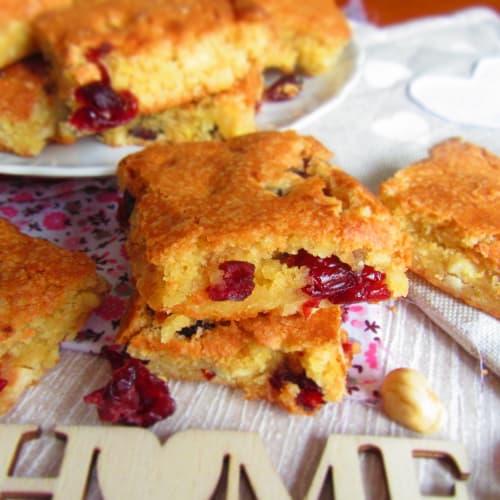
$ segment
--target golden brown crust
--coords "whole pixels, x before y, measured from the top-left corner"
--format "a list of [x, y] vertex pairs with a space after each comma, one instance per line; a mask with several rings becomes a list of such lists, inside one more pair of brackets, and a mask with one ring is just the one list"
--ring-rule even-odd
[[[250, 298], [242, 303], [237, 313], [238, 303], [208, 303], [206, 291], [210, 277], [222, 262], [232, 260], [251, 262], [262, 272], [262, 288], [256, 289], [254, 298], [269, 285], [266, 265], [270, 274], [285, 272], [285, 264], [278, 270], [276, 256], [283, 253], [294, 254], [303, 248], [313, 255], [324, 257], [335, 255], [357, 270], [365, 263], [386, 273], [388, 286], [396, 296], [405, 294], [407, 285], [404, 273], [408, 255], [407, 243], [389, 213], [376, 198], [351, 177], [325, 162], [332, 154], [313, 138], [300, 136], [293, 132], [261, 132], [221, 142], [194, 143], [175, 145], [156, 145], [123, 160], [117, 169], [120, 186], [137, 198], [129, 236], [129, 251], [139, 292], [148, 299], [150, 306], [157, 310], [173, 307], [176, 312], [199, 318], [255, 316], [259, 312], [277, 307], [268, 296], [252, 307]], [[300, 276], [289, 277], [299, 289], [304, 285]], [[192, 285], [180, 290], [191, 279]], [[283, 291], [290, 288], [283, 282]], [[262, 309], [264, 301], [269, 309]]]
[[2, 0], [2, 7], [0, 11], [0, 27], [15, 19], [16, 20], [32, 20], [40, 13], [59, 8], [70, 4], [73, 0], [26, 0], [22, 1], [16, 0]]
[[440, 288], [472, 305], [479, 307], [496, 316], [500, 316], [500, 218], [500, 158], [476, 145], [454, 138], [434, 146], [431, 150], [429, 158], [403, 169], [381, 186], [380, 197], [411, 234], [416, 249], [412, 270]]
[[0, 11], [0, 68], [17, 61], [37, 51], [37, 46], [34, 39], [31, 24], [34, 18], [41, 13], [72, 4], [72, 0], [2, 0]]
[[53, 64], [61, 98], [72, 108], [77, 107], [73, 93], [78, 86], [100, 79], [100, 72], [96, 62], [87, 58], [87, 53], [105, 45], [111, 48], [109, 52], [101, 54], [100, 61], [109, 73], [112, 89], [129, 91], [138, 99], [140, 113], [158, 112], [230, 88], [256, 64], [259, 68], [268, 39], [268, 27], [260, 18], [261, 9], [252, 8], [252, 1], [206, 0], [175, 0], [167, 2], [160, 0], [88, 0], [65, 9], [39, 16], [34, 25], [42, 49]]
[[278, 404], [295, 413], [312, 414], [323, 405], [313, 409], [303, 408], [296, 400], [299, 389], [296, 383], [285, 383], [277, 388], [277, 373], [287, 373], [306, 377], [319, 387], [325, 402], [339, 401], [346, 393], [346, 376], [352, 357], [352, 350], [343, 347], [348, 342], [344, 332], [340, 328], [340, 310], [338, 306], [319, 311], [306, 321], [300, 315], [285, 317], [270, 315], [260, 315], [256, 318], [240, 321], [226, 321], [203, 328], [189, 338], [177, 333], [169, 340], [162, 343], [160, 330], [162, 322], [146, 305], [143, 299], [136, 294], [129, 304], [128, 311], [121, 324], [117, 342], [128, 344], [128, 351], [135, 357], [149, 360], [148, 368], [162, 377], [197, 381], [206, 380], [243, 389], [247, 398], [262, 398]]
[[40, 56], [32, 56], [32, 57], [11, 65], [0, 71], [0, 121], [0, 150], [10, 151], [23, 156], [33, 156], [39, 153], [48, 141], [54, 137], [56, 129], [57, 115], [55, 99], [50, 83], [49, 67]]
[[96, 307], [108, 289], [106, 282], [97, 275], [94, 262], [87, 255], [62, 249], [47, 241], [26, 236], [4, 219], [0, 219], [0, 352], [1, 378], [7, 379], [7, 386], [0, 393], [0, 413], [5, 412], [26, 387], [37, 382], [44, 372], [57, 362], [59, 342], [75, 335], [82, 326], [91, 310]]
[[14, 120], [26, 120], [30, 118], [33, 112], [33, 108], [42, 95], [47, 95], [43, 91], [43, 86], [49, 82], [49, 68], [40, 57], [23, 60], [25, 61], [10, 66], [1, 71], [0, 76], [0, 94], [2, 98], [0, 101], [0, 115], [9, 117]]

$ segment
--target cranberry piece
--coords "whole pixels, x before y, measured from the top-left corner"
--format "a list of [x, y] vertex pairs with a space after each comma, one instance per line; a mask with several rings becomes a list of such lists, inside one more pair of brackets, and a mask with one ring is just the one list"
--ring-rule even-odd
[[79, 129], [94, 132], [100, 132], [127, 122], [134, 118], [138, 113], [138, 103], [136, 97], [129, 91], [116, 91], [112, 89], [108, 71], [100, 59], [112, 50], [111, 44], [103, 43], [99, 47], [87, 50], [86, 59], [97, 65], [101, 76], [100, 80], [91, 82], [76, 89], [75, 97], [81, 107], [74, 112], [69, 119], [71, 124]]
[[102, 57], [108, 54], [112, 51], [113, 47], [111, 43], [107, 42], [104, 42], [98, 46], [88, 49], [85, 55], [87, 60], [91, 62], [95, 62], [98, 63]]
[[310, 283], [303, 288], [304, 292], [314, 298], [327, 299], [331, 302], [337, 304], [353, 303], [363, 301], [378, 301], [390, 298], [390, 292], [384, 282], [385, 274], [376, 270], [370, 266], [364, 266], [360, 273], [354, 272], [350, 266], [342, 262], [335, 256], [324, 258], [314, 256], [302, 249], [297, 254], [286, 257], [285, 262], [289, 267], [300, 266], [305, 266], [309, 268]]
[[156, 131], [142, 127], [138, 126], [139, 127], [134, 127], [129, 130], [128, 134], [134, 137], [144, 140], [154, 140], [157, 138], [158, 134]]
[[297, 96], [303, 88], [303, 76], [296, 74], [289, 74], [281, 77], [271, 85], [264, 90], [264, 99], [267, 101], [277, 102], [289, 100]]
[[8, 382], [6, 379], [0, 378], [0, 392], [7, 386]]
[[124, 228], [128, 228], [129, 224], [129, 220], [135, 206], [136, 198], [126, 189], [119, 201], [117, 213], [117, 219], [120, 225]]
[[115, 92], [108, 84], [101, 82], [91, 82], [78, 88], [75, 93], [75, 97], [82, 106], [73, 113], [70, 118], [70, 123], [80, 130], [85, 130], [95, 132], [103, 131], [118, 126], [131, 120], [138, 114], [138, 107], [137, 100], [133, 94], [127, 91]]
[[207, 288], [207, 292], [211, 300], [218, 301], [230, 300], [233, 301], [241, 301], [248, 297], [252, 292], [255, 286], [254, 279], [255, 266], [251, 263], [240, 261], [227, 261], [219, 265], [219, 269], [223, 271], [222, 283], [212, 285]]
[[297, 404], [303, 407], [307, 411], [314, 411], [325, 403], [321, 389], [314, 383], [314, 386], [306, 387], [302, 388], [296, 398]]
[[201, 369], [202, 374], [207, 381], [209, 381], [213, 379], [216, 375], [216, 373], [210, 370], [205, 369]]
[[273, 388], [279, 391], [287, 381], [296, 385], [300, 388], [299, 394], [297, 395], [295, 400], [297, 404], [307, 411], [314, 411], [325, 402], [321, 388], [317, 385], [315, 381], [306, 376], [305, 372], [297, 374], [291, 372], [284, 368], [280, 368], [274, 372], [270, 380], [270, 383]]
[[175, 402], [170, 396], [166, 383], [149, 372], [144, 363], [119, 350], [119, 348], [112, 347], [103, 350], [103, 354], [108, 360], [112, 367], [112, 380], [102, 388], [95, 391], [85, 396], [83, 401], [97, 406], [99, 416], [102, 421], [107, 422], [148, 427], [169, 416], [175, 411]]
[[102, 82], [109, 84], [110, 80], [108, 71], [102, 62], [101, 59], [112, 51], [113, 47], [110, 43], [105, 42], [97, 47], [91, 48], [86, 52], [85, 56], [88, 61], [96, 64], [100, 72]]

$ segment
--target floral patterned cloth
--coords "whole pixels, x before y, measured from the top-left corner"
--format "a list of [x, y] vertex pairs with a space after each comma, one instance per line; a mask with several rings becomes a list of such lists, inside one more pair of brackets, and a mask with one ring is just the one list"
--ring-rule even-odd
[[[102, 346], [112, 344], [132, 288], [129, 281], [129, 270], [125, 248], [125, 235], [117, 220], [117, 211], [119, 196], [114, 178], [59, 181], [51, 181], [6, 177], [0, 181], [0, 216], [9, 220], [26, 234], [47, 239], [67, 249], [85, 252], [95, 260], [98, 270], [112, 286], [111, 291], [80, 332], [75, 341], [63, 343], [63, 348], [86, 352], [99, 353]], [[348, 380], [349, 397], [376, 402], [383, 369], [383, 351], [381, 337], [383, 330], [381, 311], [388, 306], [362, 303], [343, 307], [343, 326], [351, 338], [359, 344], [361, 352], [355, 356]]]

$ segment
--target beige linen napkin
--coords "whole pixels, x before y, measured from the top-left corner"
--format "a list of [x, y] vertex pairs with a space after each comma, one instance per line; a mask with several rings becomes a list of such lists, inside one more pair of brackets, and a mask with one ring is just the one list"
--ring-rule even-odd
[[413, 302], [435, 323], [447, 333], [468, 352], [478, 359], [496, 375], [500, 375], [500, 321], [488, 314], [465, 304], [451, 296], [439, 290], [412, 273], [410, 277], [409, 299]]

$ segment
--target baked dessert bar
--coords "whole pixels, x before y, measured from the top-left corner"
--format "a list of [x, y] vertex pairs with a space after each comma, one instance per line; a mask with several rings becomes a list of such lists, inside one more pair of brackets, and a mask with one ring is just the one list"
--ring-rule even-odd
[[208, 381], [242, 389], [248, 399], [264, 399], [278, 404], [293, 413], [313, 414], [328, 402], [338, 402], [346, 393], [346, 383], [347, 371], [352, 361], [353, 347], [340, 327], [340, 306], [320, 310], [306, 321], [301, 315], [284, 317], [273, 315], [260, 315], [250, 320], [213, 322], [197, 321], [165, 337], [163, 325], [168, 315], [152, 311], [138, 294], [130, 300], [128, 311], [121, 324], [117, 342], [127, 344], [128, 353], [142, 360], [147, 360], [148, 369], [162, 378], [195, 381]]
[[0, 76], [0, 127], [0, 150], [12, 152], [22, 156], [36, 156], [56, 134], [57, 118], [56, 102], [49, 83], [49, 66], [38, 56], [33, 56], [22, 61], [11, 65], [1, 71]]
[[442, 290], [467, 303], [500, 318], [500, 158], [478, 146], [458, 139], [450, 139], [433, 147], [428, 158], [398, 172], [381, 186], [380, 198], [389, 208], [410, 236], [413, 248], [413, 258], [411, 270]]
[[211, 320], [248, 318], [270, 310], [284, 316], [302, 312], [307, 316], [311, 310], [328, 304], [378, 300], [404, 295], [407, 291], [406, 265], [409, 256], [406, 238], [385, 207], [352, 177], [326, 163], [332, 154], [316, 140], [290, 132], [260, 132], [222, 141], [175, 144], [157, 144], [127, 157], [120, 162], [117, 173], [120, 186], [133, 206], [128, 239], [128, 249], [136, 288], [154, 311], [167, 311], [196, 319]]
[[329, 69], [347, 44], [351, 37], [351, 29], [340, 8], [331, 0], [311, 0], [300, 2], [293, 0], [257, 0], [267, 11], [270, 17], [273, 34], [273, 39], [267, 52], [266, 66], [278, 68], [286, 72], [298, 70], [310, 75], [316, 75]]
[[44, 373], [56, 364], [58, 357], [58, 344], [63, 340], [74, 337], [92, 310], [97, 307], [108, 288], [106, 282], [96, 274], [95, 265], [91, 258], [83, 254], [62, 249], [47, 241], [33, 238], [23, 234], [5, 219], [0, 219], [0, 414], [7, 412], [15, 403], [26, 388], [37, 383]]
[[71, 4], [73, 0], [2, 0], [0, 11], [0, 68], [8, 65], [36, 52], [37, 52], [37, 45], [33, 35], [32, 24], [33, 19], [40, 13], [66, 6]]
[[103, 142], [115, 146], [130, 144], [148, 145], [154, 142], [175, 142], [198, 141], [214, 139], [224, 139], [256, 131], [255, 114], [262, 95], [263, 83], [261, 73], [255, 69], [233, 87], [228, 90], [204, 97], [197, 101], [179, 105], [158, 113], [142, 114], [125, 125], [112, 128], [101, 133], [99, 137]]
[[155, 113], [231, 88], [255, 66], [260, 67], [268, 44], [269, 31], [264, 10], [250, 0], [174, 0], [167, 2], [160, 0], [86, 0], [68, 8], [38, 16], [34, 24], [35, 32], [43, 53], [52, 64], [60, 98], [67, 105], [67, 117], [61, 127], [61, 138], [69, 142], [77, 136], [101, 131], [130, 122], [136, 115]]

